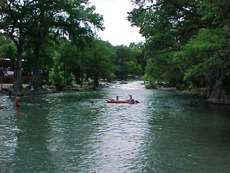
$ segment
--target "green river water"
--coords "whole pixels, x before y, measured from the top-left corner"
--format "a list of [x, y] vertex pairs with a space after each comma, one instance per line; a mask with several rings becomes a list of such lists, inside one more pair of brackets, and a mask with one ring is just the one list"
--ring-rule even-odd
[[[22, 98], [20, 110], [16, 111], [12, 102], [8, 97], [0, 97], [0, 104], [6, 108], [0, 112], [0, 173], [65, 173], [63, 172], [72, 173], [127, 173], [131, 172], [140, 173], [230, 173], [230, 112], [228, 107], [208, 104], [198, 98], [174, 92], [153, 90], [146, 90], [140, 82], [136, 81], [121, 85], [115, 84], [108, 88], [97, 91], [58, 93], [35, 97]], [[104, 102], [107, 97], [124, 96], [123, 98], [128, 98], [128, 94], [131, 94], [142, 103], [135, 105], [128, 105], [108, 104]], [[95, 104], [89, 102], [94, 100]]]

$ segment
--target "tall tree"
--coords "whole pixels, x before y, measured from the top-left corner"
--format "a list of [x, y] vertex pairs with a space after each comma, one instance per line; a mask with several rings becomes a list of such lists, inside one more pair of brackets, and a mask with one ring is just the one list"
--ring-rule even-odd
[[78, 46], [79, 45], [83, 45], [88, 40], [94, 36], [94, 31], [93, 33], [92, 27], [97, 27], [95, 28], [103, 29], [102, 22], [102, 18], [99, 14], [95, 13], [95, 8], [93, 5], [92, 7], [88, 6], [88, 0], [84, 0], [64, 1], [65, 0], [53, 1], [52, 2], [45, 0], [40, 0], [37, 4], [37, 8], [39, 12], [38, 15], [38, 21], [35, 26], [30, 35], [34, 57], [34, 64], [33, 71], [34, 75], [33, 82], [35, 90], [39, 87], [39, 60], [40, 54], [44, 44], [45, 44], [48, 37], [55, 39], [58, 37], [63, 37], [68, 39]]
[[39, 73], [39, 59], [41, 51], [44, 47], [43, 48], [44, 44], [49, 36], [52, 36], [52, 39], [59, 37], [64, 37], [74, 41], [77, 45], [83, 42], [94, 35], [93, 28], [94, 27], [101, 29], [103, 29], [102, 22], [102, 16], [98, 15], [95, 11], [95, 7], [90, 7], [87, 0], [18, 0], [5, 0], [1, 1], [0, 8], [0, 28], [8, 37], [12, 39], [15, 44], [17, 48], [17, 55], [15, 67], [15, 90], [17, 94], [21, 88], [21, 74], [22, 64], [21, 62], [24, 50], [26, 45], [31, 47], [34, 56], [34, 60], [33, 69], [34, 77], [33, 81], [35, 88], [38, 88], [37, 77]]
[[99, 85], [99, 80], [101, 79], [105, 79], [109, 80], [112, 78], [114, 71], [114, 63], [113, 65], [114, 54], [113, 50], [110, 44], [106, 42], [98, 40], [94, 40], [90, 46], [86, 49], [84, 51], [82, 55], [82, 66], [85, 68], [83, 69], [87, 77], [93, 80], [93, 88], [96, 89]]
[[0, 28], [6, 36], [10, 38], [14, 43], [17, 49], [17, 54], [15, 62], [15, 71], [14, 76], [15, 80], [14, 83], [14, 87], [16, 94], [20, 93], [22, 81], [22, 65], [23, 51], [25, 46], [26, 38], [28, 34], [31, 30], [33, 27], [34, 23], [34, 19], [32, 13], [32, 8], [34, 1], [7, 0], [3, 0], [0, 4]]
[[159, 0], [155, 1], [147, 0], [136, 0], [135, 3], [139, 6], [129, 14], [129, 19], [133, 25], [139, 26], [141, 33], [145, 36], [146, 40], [145, 46], [148, 59], [148, 63], [146, 73], [153, 80], [159, 80], [173, 83], [175, 85], [182, 85], [188, 88], [201, 87], [206, 87], [208, 91], [206, 96], [211, 99], [214, 98], [224, 101], [229, 92], [228, 90], [230, 81], [229, 70], [229, 39], [230, 17], [229, 13], [230, 7], [230, 2], [227, 0], [220, 1], [204, 0], [199, 1], [193, 0], [189, 1], [185, 0]]

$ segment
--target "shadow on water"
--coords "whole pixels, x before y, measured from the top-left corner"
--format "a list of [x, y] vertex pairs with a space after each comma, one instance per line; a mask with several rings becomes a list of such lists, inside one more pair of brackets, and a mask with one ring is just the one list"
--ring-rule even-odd
[[30, 107], [26, 106], [22, 106], [16, 114], [16, 125], [19, 130], [16, 136], [16, 146], [13, 163], [13, 164], [8, 166], [15, 172], [54, 172], [55, 167], [51, 159], [51, 154], [48, 148], [48, 144], [49, 136], [51, 130], [49, 122], [47, 118], [49, 109], [35, 106]]
[[[85, 165], [90, 164], [85, 162], [90, 160], [85, 158], [91, 155], [92, 146], [88, 145], [90, 139], [93, 135], [92, 134], [97, 126], [93, 123], [100, 115], [100, 111], [89, 102], [89, 99], [96, 100], [101, 97], [104, 93], [89, 93], [84, 93], [53, 94], [43, 97], [28, 97], [22, 99], [20, 110], [10, 112], [15, 120], [12, 126], [17, 130], [11, 140], [11, 144], [6, 147], [7, 151], [4, 157], [9, 157], [4, 165], [0, 162], [1, 169], [7, 172], [63, 172], [77, 172], [83, 170]], [[11, 154], [9, 150], [13, 150]], [[2, 154], [1, 152], [0, 157], [1, 159]]]
[[145, 136], [145, 141], [149, 141], [144, 144], [142, 154], [146, 156], [142, 161], [142, 172], [170, 173], [174, 172], [181, 173], [191, 173], [195, 172], [198, 173], [209, 172], [213, 173], [220, 172], [228, 172], [230, 168], [228, 161], [230, 158], [230, 123], [229, 108], [226, 106], [214, 105], [203, 101], [198, 98], [184, 95], [166, 92], [157, 92], [153, 97], [150, 104], [151, 105], [147, 113], [149, 117], [148, 123], [150, 128], [148, 135]]

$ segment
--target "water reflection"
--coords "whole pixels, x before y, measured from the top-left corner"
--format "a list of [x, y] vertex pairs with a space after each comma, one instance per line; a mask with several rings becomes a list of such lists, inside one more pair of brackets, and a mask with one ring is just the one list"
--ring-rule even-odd
[[25, 105], [21, 107], [19, 112], [16, 115], [16, 124], [19, 130], [21, 130], [17, 134], [17, 146], [15, 152], [13, 164], [13, 169], [12, 167], [13, 172], [54, 172], [54, 165], [52, 161], [50, 156], [51, 154], [48, 149], [47, 141], [49, 140], [50, 132], [51, 131], [49, 122], [48, 117], [49, 110], [48, 107], [43, 107], [43, 105], [37, 105], [29, 104], [29, 106]]
[[144, 142], [144, 138], [147, 128], [148, 130], [147, 119], [148, 117], [145, 116], [146, 106], [148, 102], [149, 96], [150, 91], [146, 91], [139, 83], [130, 83], [126, 85], [116, 86], [117, 90], [111, 89], [107, 89], [107, 95], [112, 96], [113, 97], [117, 95], [125, 97], [128, 97], [128, 93], [132, 95], [137, 99], [141, 101], [141, 104], [137, 105], [121, 105], [107, 104], [107, 110], [104, 114], [101, 120], [103, 122], [99, 129], [101, 134], [98, 138], [100, 142], [97, 152], [98, 152], [97, 162], [95, 166], [96, 172], [135, 172], [139, 169], [140, 163], [139, 161], [142, 157], [140, 151]]
[[9, 163], [12, 159], [12, 156], [14, 156], [15, 150], [17, 143], [17, 139], [16, 134], [17, 134], [19, 130], [16, 125], [15, 122], [15, 116], [14, 118], [15, 111], [11, 111], [13, 105], [9, 99], [10, 98], [3, 96], [5, 97], [1, 97], [0, 102], [1, 106], [5, 107], [4, 108], [1, 112], [0, 110], [0, 167], [2, 172], [7, 172]]

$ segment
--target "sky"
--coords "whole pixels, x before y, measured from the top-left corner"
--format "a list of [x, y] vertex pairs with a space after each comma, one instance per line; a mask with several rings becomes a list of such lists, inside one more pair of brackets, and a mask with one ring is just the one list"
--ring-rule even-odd
[[132, 3], [128, 0], [90, 0], [91, 4], [96, 6], [96, 12], [102, 15], [103, 15], [104, 21], [105, 30], [103, 31], [98, 32], [99, 37], [103, 40], [108, 41], [112, 44], [115, 45], [128, 45], [132, 42], [139, 43], [137, 42], [144, 41], [144, 39], [139, 33], [139, 29], [135, 27], [131, 27], [131, 25], [127, 18], [128, 15], [127, 12], [132, 10], [133, 8]]

